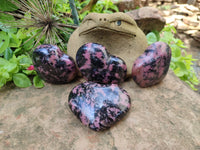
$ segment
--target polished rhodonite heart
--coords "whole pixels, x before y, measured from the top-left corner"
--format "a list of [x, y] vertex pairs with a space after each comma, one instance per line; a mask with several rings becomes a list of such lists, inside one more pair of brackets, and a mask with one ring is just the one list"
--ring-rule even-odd
[[79, 118], [82, 123], [92, 129], [92, 130], [99, 131], [106, 129], [110, 127], [116, 122], [120, 120], [128, 111], [130, 109], [131, 103], [130, 98], [128, 94], [124, 89], [120, 88], [115, 84], [101, 84], [90, 82], [87, 82], [79, 84], [71, 90], [68, 101], [69, 106], [73, 113]]
[[108, 83], [112, 83], [117, 84], [124, 81], [127, 72], [127, 68], [125, 63], [121, 58], [111, 55], [107, 52], [106, 48], [101, 45], [94, 43], [87, 43], [80, 47], [76, 55], [76, 61], [80, 71], [85, 79], [88, 81], [90, 81], [107, 84]]
[[45, 44], [37, 47], [33, 52], [33, 61], [34, 67], [35, 67], [38, 74], [41, 78], [47, 82], [52, 83], [58, 84], [70, 82], [72, 80], [73, 80], [77, 73], [77, 71], [75, 63], [73, 59], [69, 56], [65, 54], [60, 50], [58, 46], [54, 45]]
[[171, 50], [169, 46], [166, 43], [162, 42], [156, 42], [149, 46], [142, 55], [137, 58], [133, 65], [132, 72], [133, 80], [141, 87], [148, 87], [156, 84], [163, 80], [167, 73], [170, 65], [171, 55]]

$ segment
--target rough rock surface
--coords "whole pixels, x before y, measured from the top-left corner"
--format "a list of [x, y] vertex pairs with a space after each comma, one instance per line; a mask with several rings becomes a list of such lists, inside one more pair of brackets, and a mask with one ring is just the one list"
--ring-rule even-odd
[[161, 15], [158, 9], [151, 7], [143, 7], [139, 9], [137, 9], [126, 13], [129, 15], [135, 20], [137, 24], [145, 34], [146, 34], [151, 31], [154, 30], [161, 31], [163, 28], [165, 24], [165, 20]]
[[138, 7], [148, 6], [149, 3], [148, 0], [116, 0], [118, 1], [114, 0], [111, 0], [112, 2], [118, 6], [119, 10], [119, 11], [123, 12], [127, 10], [132, 10], [137, 8]]
[[191, 90], [176, 77], [170, 71], [164, 80], [158, 85], [148, 88], [143, 89], [138, 87], [132, 80], [125, 82], [122, 86], [129, 94], [131, 98], [132, 104], [131, 108], [126, 117], [111, 128], [103, 132], [95, 132], [84, 126], [77, 119], [66, 105], [69, 93], [80, 81], [64, 85], [52, 85], [48, 84], [42, 89], [36, 89], [33, 87], [22, 89], [11, 86], [7, 86], [0, 90], [0, 149], [5, 150], [35, 150], [39, 149], [58, 150], [95, 150], [109, 150], [113, 149], [124, 150], [145, 150], [143, 149], [154, 150], [156, 149], [161, 150], [171, 149], [178, 150], [196, 150], [200, 148], [200, 96]]
[[200, 41], [200, 10], [199, 8], [192, 5], [182, 4], [177, 4], [173, 6], [174, 8], [167, 10], [163, 10], [162, 13], [163, 16], [166, 20], [166, 24], [174, 25], [179, 32], [183, 32], [188, 35], [192, 36], [195, 40]]

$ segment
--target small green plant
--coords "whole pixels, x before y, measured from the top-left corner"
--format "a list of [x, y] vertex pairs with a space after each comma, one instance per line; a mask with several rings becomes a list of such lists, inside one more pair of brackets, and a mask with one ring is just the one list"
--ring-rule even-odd
[[[32, 37], [35, 33], [30, 32], [31, 30], [26, 29], [22, 28], [18, 30], [17, 28], [13, 28], [11, 29], [7, 28], [1, 24], [4, 20], [1, 18], [0, 27], [0, 42], [1, 40], [0, 49], [0, 88], [10, 81], [13, 81], [16, 86], [21, 87], [27, 87], [32, 85], [32, 83], [29, 77], [27, 76], [32, 76], [33, 78], [33, 83], [36, 88], [42, 88], [44, 85], [43, 81], [38, 77], [36, 72], [34, 69], [30, 53], [33, 46], [32, 43], [34, 39], [27, 41], [30, 37]], [[10, 19], [15, 19], [11, 16], [7, 15], [3, 15], [3, 17], [10, 17]], [[0, 17], [2, 17], [2, 13], [0, 16]]]
[[192, 58], [192, 55], [187, 54], [187, 53], [184, 48], [187, 48], [184, 44], [180, 39], [174, 37], [174, 34], [177, 32], [174, 26], [168, 25], [159, 33], [155, 31], [148, 33], [146, 37], [147, 37], [148, 43], [149, 45], [155, 42], [160, 41], [167, 43], [170, 47], [172, 51], [172, 57], [170, 65], [170, 68], [174, 71], [175, 75], [179, 77], [179, 78], [187, 83], [193, 90], [197, 90], [194, 85], [198, 85], [200, 83], [196, 75], [193, 66], [192, 68], [193, 62], [197, 60]]
[[99, 0], [95, 6], [93, 7], [92, 12], [105, 13], [109, 13], [118, 12], [119, 11], [117, 6], [113, 4], [114, 3], [110, 0], [105, 0], [103, 1]]
[[55, 7], [54, 1], [48, 0], [22, 0], [18, 1], [14, 0], [2, 0], [2, 4], [0, 7], [0, 88], [10, 81], [13, 81], [16, 86], [21, 87], [27, 87], [33, 85], [29, 77], [33, 77], [33, 84], [38, 88], [42, 88], [44, 85], [43, 81], [41, 80], [34, 69], [31, 57], [32, 51], [36, 46], [44, 43], [55, 44], [59, 46], [64, 50], [66, 50], [66, 45], [67, 41], [75, 26], [68, 24], [68, 21], [59, 16]]
[[[105, 1], [98, 0], [98, 1], [94, 6], [93, 4], [92, 10], [87, 10], [81, 13], [79, 13], [79, 18], [81, 22], [85, 16], [89, 13], [93, 12], [100, 13], [110, 13], [117, 12], [119, 11], [117, 6], [113, 4], [114, 3], [110, 0], [103, 0]], [[57, 15], [63, 16], [61, 17], [66, 19], [65, 20], [69, 21], [68, 22], [73, 24], [73, 19], [71, 17], [67, 17], [71, 15], [71, 12], [70, 5], [69, 1], [63, 0], [54, 0], [55, 6], [56, 11]], [[80, 12], [90, 1], [91, 0], [86, 0], [82, 2], [78, 1], [80, 0], [75, 0], [75, 4], [78, 12]]]
[[[111, 0], [103, 0], [105, 1], [98, 0], [96, 4], [95, 4], [89, 12], [89, 10], [82, 12], [84, 13], [79, 14], [79, 17], [81, 21], [82, 21], [85, 16], [89, 13], [93, 12], [100, 13], [108, 13], [119, 12], [119, 10], [117, 6], [115, 5], [114, 4]], [[83, 9], [84, 6], [88, 4], [90, 0], [83, 1], [81, 4], [78, 0], [76, 1], [76, 5], [79, 12], [82, 8]]]

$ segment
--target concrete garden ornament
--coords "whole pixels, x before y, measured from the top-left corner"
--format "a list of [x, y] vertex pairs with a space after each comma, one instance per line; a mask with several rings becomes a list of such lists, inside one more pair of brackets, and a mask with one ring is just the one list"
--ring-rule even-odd
[[74, 58], [75, 59], [76, 58], [76, 54], [79, 48], [83, 45], [87, 43], [97, 43], [105, 47], [110, 54], [119, 57], [124, 60], [127, 66], [127, 76], [131, 76], [132, 67], [133, 63], [136, 59], [138, 57], [142, 54], [147, 47], [147, 41], [145, 35], [137, 25], [136, 23], [131, 17], [124, 13], [118, 12], [120, 13], [106, 14], [102, 14], [92, 13], [85, 17], [82, 23], [79, 28], [76, 29], [71, 36], [68, 43], [68, 54]]
[[[104, 14], [92, 13], [86, 16], [79, 28], [76, 29], [69, 39], [68, 48], [68, 56], [60, 52], [57, 47], [47, 45], [38, 47], [33, 54], [33, 61], [39, 75], [48, 82], [53, 83], [60, 83], [61, 80], [68, 82], [74, 78], [78, 71], [85, 78], [87, 82], [81, 83], [73, 88], [68, 97], [68, 103], [71, 110], [83, 124], [96, 131], [100, 131], [108, 128], [118, 121], [129, 111], [131, 104], [130, 96], [128, 94], [124, 89], [117, 85], [121, 83], [129, 77], [132, 77], [135, 82], [141, 87], [148, 87], [160, 83], [166, 75], [169, 68], [171, 56], [171, 49], [166, 43], [160, 42], [154, 43], [148, 47], [146, 38], [143, 32], [138, 27], [133, 19], [124, 13]], [[74, 60], [76, 60], [77, 71], [75, 68], [75, 64]], [[66, 77], [66, 81], [62, 79]]]

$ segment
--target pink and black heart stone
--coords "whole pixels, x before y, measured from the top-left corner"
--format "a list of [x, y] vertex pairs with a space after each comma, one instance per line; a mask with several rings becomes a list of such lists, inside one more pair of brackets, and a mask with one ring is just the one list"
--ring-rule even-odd
[[126, 76], [127, 71], [127, 67], [124, 61], [120, 58], [109, 54], [104, 46], [94, 43], [87, 43], [80, 47], [76, 55], [76, 61], [80, 71], [85, 79], [88, 81], [92, 81], [94, 82], [106, 84], [110, 83], [117, 84], [123, 82]]
[[57, 84], [61, 84], [69, 82], [74, 79], [75, 75], [76, 77], [77, 71], [76, 66], [74, 61], [73, 58], [65, 54], [60, 50], [58, 46], [54, 45], [46, 44], [45, 44], [38, 46], [33, 52], [33, 61], [34, 67], [35, 67], [38, 74], [41, 78], [47, 82]]
[[171, 55], [171, 51], [170, 46], [163, 42], [156, 42], [149, 46], [142, 55], [137, 58], [133, 65], [132, 72], [133, 80], [141, 87], [148, 87], [157, 84], [163, 80], [167, 73], [170, 65]]
[[131, 104], [130, 98], [127, 92], [123, 89], [119, 87], [115, 84], [101, 84], [90, 82], [86, 82], [80, 84], [73, 88], [69, 95], [68, 102], [69, 106], [71, 110], [80, 120], [83, 124], [96, 131], [101, 131], [105, 129], [109, 128], [115, 123], [118, 121], [129, 111]]

